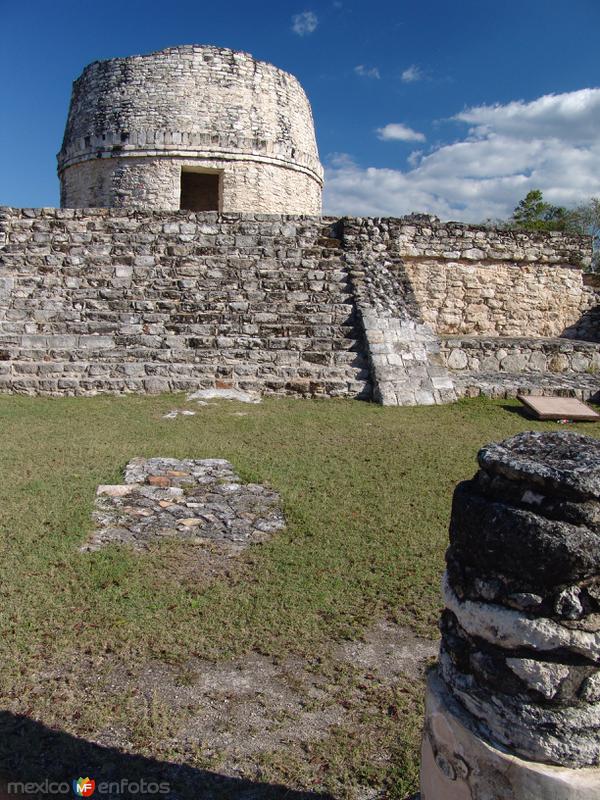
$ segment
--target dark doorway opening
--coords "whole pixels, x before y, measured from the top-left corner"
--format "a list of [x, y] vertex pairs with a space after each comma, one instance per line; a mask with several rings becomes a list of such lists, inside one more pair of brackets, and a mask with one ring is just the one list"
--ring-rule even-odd
[[192, 211], [219, 211], [220, 174], [216, 172], [206, 173], [191, 171], [182, 171], [181, 180], [180, 209]]

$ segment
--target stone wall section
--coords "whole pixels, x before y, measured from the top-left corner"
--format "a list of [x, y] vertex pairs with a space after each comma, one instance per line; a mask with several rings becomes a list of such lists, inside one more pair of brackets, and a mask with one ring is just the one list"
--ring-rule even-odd
[[600, 349], [597, 343], [561, 338], [488, 337], [467, 336], [441, 336], [440, 341], [440, 355], [452, 378], [459, 396], [471, 396], [513, 397], [519, 394], [558, 395], [573, 396], [585, 400], [600, 401]]
[[15, 392], [82, 395], [99, 392], [160, 391], [234, 387], [269, 394], [358, 397], [370, 397], [369, 373], [356, 320], [347, 272], [322, 218], [243, 215], [145, 213], [114, 210], [3, 209], [0, 213], [0, 390]]
[[[429, 217], [413, 216], [398, 220], [306, 217], [274, 215], [136, 211], [132, 209], [4, 209], [0, 209], [0, 386], [6, 391], [55, 394], [231, 388], [268, 393], [318, 396], [371, 397], [384, 404], [402, 405], [442, 403], [463, 395], [513, 396], [519, 392], [564, 393], [587, 399], [600, 397], [597, 286], [575, 266], [585, 261], [588, 242], [577, 237], [527, 235], [441, 223]], [[480, 243], [479, 253], [460, 251], [460, 258], [497, 258], [496, 267], [507, 262], [512, 273], [539, 271], [540, 285], [515, 281], [513, 305], [530, 310], [527, 336], [469, 335], [441, 336], [426, 320], [428, 310], [414, 285], [414, 276], [433, 259], [454, 276], [459, 239]], [[553, 274], [552, 295], [556, 307], [562, 309], [568, 283], [573, 289], [569, 306], [580, 314], [564, 336], [584, 335], [588, 342], [542, 337], [547, 319], [540, 311], [540, 295], [551, 291], [542, 279], [548, 270]], [[517, 264], [516, 255], [541, 260]], [[424, 287], [432, 298], [436, 287]]]
[[439, 335], [534, 336], [556, 337], [565, 333], [576, 338], [584, 333], [579, 327], [583, 316], [600, 303], [597, 291], [585, 283], [582, 268], [591, 262], [591, 242], [588, 237], [560, 234], [502, 230], [456, 223], [441, 223], [436, 218], [414, 216], [396, 220], [382, 220], [378, 224], [387, 225], [390, 239], [400, 252], [424, 321]]
[[[181, 153], [181, 157], [130, 157], [126, 159], [101, 159], [79, 163], [66, 170], [62, 178], [61, 203], [63, 207], [98, 207], [179, 209], [180, 203], [181, 173], [183, 168], [198, 166], [198, 160]], [[277, 164], [211, 157], [210, 168], [221, 172], [221, 208], [251, 213], [286, 214], [319, 213], [321, 205], [321, 187], [308, 175]], [[130, 201], [133, 194], [136, 202]]]
[[501, 372], [510, 373], [586, 373], [600, 376], [600, 350], [596, 344], [583, 341], [555, 338], [481, 337], [446, 336], [440, 338], [440, 354], [444, 363], [450, 370], [459, 372], [463, 371], [489, 373]]

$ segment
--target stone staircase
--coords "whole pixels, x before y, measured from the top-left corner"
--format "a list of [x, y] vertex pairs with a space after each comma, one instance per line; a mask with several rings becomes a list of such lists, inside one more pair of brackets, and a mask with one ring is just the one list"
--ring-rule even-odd
[[[21, 246], [18, 226], [13, 223], [9, 241], [0, 252], [0, 390], [32, 394], [83, 395], [101, 392], [152, 392], [234, 387], [260, 393], [370, 398], [369, 370], [346, 267], [342, 262], [339, 244], [322, 220], [302, 219], [294, 222], [239, 219], [223, 223], [214, 215], [163, 223], [154, 216], [149, 226], [134, 218], [115, 221], [114, 231], [75, 219], [51, 219], [27, 248]], [[29, 237], [35, 220], [22, 220]]]
[[366, 227], [370, 221], [358, 219], [341, 223], [345, 258], [353, 285], [356, 303], [365, 333], [373, 384], [373, 399], [384, 405], [429, 405], [450, 402], [456, 400], [456, 392], [451, 378], [439, 355], [439, 341], [432, 329], [424, 322], [402, 259], [391, 241], [379, 241], [373, 228]]

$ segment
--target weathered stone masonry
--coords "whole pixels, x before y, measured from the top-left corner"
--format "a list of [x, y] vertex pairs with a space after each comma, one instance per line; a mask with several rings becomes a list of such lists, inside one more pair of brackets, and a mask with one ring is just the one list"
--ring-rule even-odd
[[495, 229], [458, 223], [442, 223], [435, 218], [417, 216], [398, 219], [364, 221], [364, 225], [372, 227], [379, 242], [377, 252], [385, 254], [400, 254], [424, 321], [440, 335], [474, 335], [522, 337], [554, 337], [563, 335], [566, 329], [579, 321], [585, 310], [597, 304], [593, 289], [585, 285], [581, 268], [590, 264], [591, 245], [584, 237], [554, 233], [541, 233]]
[[454, 493], [444, 589], [445, 607], [440, 623], [442, 638], [438, 667], [429, 674], [420, 784], [423, 800], [489, 800], [593, 800], [600, 793], [600, 535], [600, 441], [567, 432], [526, 432], [483, 448], [478, 454], [479, 470], [473, 479], [459, 484]]
[[335, 396], [370, 396], [369, 378], [344, 265], [322, 219], [240, 215], [147, 213], [111, 210], [4, 210], [0, 218], [3, 241], [0, 257], [0, 386], [9, 391], [83, 394], [101, 391], [160, 391], [232, 386], [265, 392]]
[[[441, 222], [434, 217], [414, 215], [399, 219], [351, 219], [343, 221], [346, 260], [355, 279], [358, 308], [366, 302], [368, 311], [362, 315], [369, 351], [375, 397], [386, 404], [445, 402], [461, 395], [514, 396], [519, 393], [564, 394], [599, 400], [600, 380], [598, 368], [598, 286], [581, 271], [591, 257], [591, 243], [583, 237], [555, 233], [541, 234]], [[597, 344], [568, 342], [558, 336], [587, 339]], [[460, 346], [448, 336], [461, 331]]]
[[[595, 288], [585, 283], [579, 265], [586, 260], [588, 243], [581, 238], [507, 233], [414, 216], [401, 219], [335, 219], [270, 215], [141, 211], [133, 209], [0, 209], [0, 390], [61, 395], [137, 391], [146, 392], [232, 386], [261, 393], [369, 398], [388, 404], [444, 403], [464, 393], [516, 393], [525, 374], [530, 388], [594, 396], [599, 389], [597, 344], [554, 338], [559, 334], [597, 339]], [[456, 296], [469, 296], [472, 302], [456, 301], [466, 328], [482, 313], [496, 314], [495, 301], [482, 283], [463, 278], [471, 264], [494, 275], [494, 266], [506, 269], [513, 282], [504, 284], [502, 314], [521, 319], [518, 334], [502, 338], [499, 326], [485, 336], [445, 338], [442, 326], [427, 321], [430, 303], [436, 305], [437, 284], [425, 281], [433, 260]]]
[[[297, 78], [246, 53], [210, 46], [186, 45], [148, 54], [91, 63], [74, 83], [66, 131], [58, 158], [62, 207], [121, 207], [163, 210], [185, 208], [247, 212], [320, 214], [323, 170], [319, 160], [310, 104]], [[212, 205], [180, 205], [182, 180], [187, 172], [212, 175], [219, 185]]]
[[367, 342], [375, 399], [385, 405], [425, 405], [455, 400], [456, 396], [452, 382], [438, 355], [439, 345], [431, 328], [424, 323], [402, 257], [399, 241], [389, 235], [388, 221], [350, 219], [343, 222], [343, 237], [347, 262], [354, 287], [357, 305]]

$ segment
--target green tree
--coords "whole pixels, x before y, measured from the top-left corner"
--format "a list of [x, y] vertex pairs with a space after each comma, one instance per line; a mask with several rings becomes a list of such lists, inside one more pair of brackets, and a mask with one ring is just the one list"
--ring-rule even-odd
[[569, 229], [575, 232], [590, 235], [593, 243], [593, 254], [592, 271], [600, 271], [600, 198], [596, 197], [592, 197], [589, 201], [581, 204], [568, 213], [569, 217]]
[[528, 192], [515, 208], [509, 222], [510, 227], [520, 228], [529, 230], [552, 231], [568, 230], [570, 226], [569, 212], [563, 207], [553, 205], [544, 201], [542, 190], [535, 189]]

